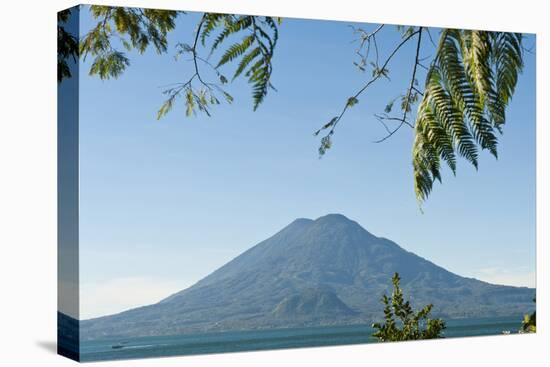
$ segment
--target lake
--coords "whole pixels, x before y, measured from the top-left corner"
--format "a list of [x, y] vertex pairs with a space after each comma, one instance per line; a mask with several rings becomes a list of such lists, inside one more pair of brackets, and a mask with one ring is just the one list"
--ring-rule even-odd
[[[92, 361], [187, 355], [278, 349], [323, 346], [327, 346], [372, 343], [377, 341], [371, 337], [373, 330], [369, 325], [353, 325], [349, 326], [336, 326], [247, 331], [210, 333], [173, 336], [161, 336], [89, 341], [80, 343], [81, 361]], [[494, 335], [501, 335], [503, 330], [508, 330], [515, 334], [521, 326], [522, 316], [508, 317], [447, 320], [447, 328], [445, 332], [445, 338], [456, 337]], [[122, 348], [113, 349], [113, 345], [118, 345]]]

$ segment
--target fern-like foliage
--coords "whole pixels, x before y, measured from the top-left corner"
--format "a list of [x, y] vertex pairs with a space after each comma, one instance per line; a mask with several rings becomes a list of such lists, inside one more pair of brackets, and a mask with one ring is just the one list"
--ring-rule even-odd
[[[278, 25], [281, 20], [271, 17], [261, 17], [244, 15], [240, 16], [230, 15], [211, 14], [207, 12], [203, 29], [200, 36], [202, 42], [204, 46], [208, 38], [213, 37], [214, 39], [210, 48], [210, 54], [213, 54], [216, 50], [230, 39], [239, 38], [224, 51], [216, 65], [217, 69], [231, 62], [239, 61], [232, 78], [235, 79], [243, 73], [252, 87], [253, 104], [254, 110], [262, 103], [272, 85], [271, 81], [273, 56], [278, 39]], [[218, 30], [217, 36], [212, 35]]]
[[[179, 43], [177, 47], [177, 56], [186, 53], [190, 55], [194, 63], [194, 71], [187, 82], [175, 83], [176, 87], [164, 91], [168, 98], [158, 111], [157, 118], [162, 117], [170, 111], [177, 97], [184, 97], [187, 115], [192, 115], [199, 111], [209, 115], [210, 105], [219, 104], [220, 96], [230, 103], [234, 98], [221, 87], [229, 81], [221, 72], [222, 67], [235, 62], [234, 79], [244, 74], [252, 88], [253, 106], [255, 111], [263, 101], [270, 90], [274, 88], [271, 82], [273, 56], [278, 39], [278, 28], [281, 18], [211, 13], [204, 13], [201, 18], [197, 27], [194, 44], [190, 45]], [[89, 73], [103, 79], [118, 78], [131, 63], [124, 51], [136, 50], [142, 54], [148, 47], [152, 47], [159, 53], [166, 53], [168, 48], [167, 34], [175, 28], [175, 19], [182, 12], [148, 9], [92, 5], [88, 8], [93, 18], [97, 20], [96, 24], [81, 40], [78, 50], [84, 59], [89, 55], [94, 57]], [[208, 81], [201, 73], [199, 65], [210, 67], [219, 78], [215, 81]], [[211, 64], [209, 58], [218, 51], [222, 52], [217, 63]], [[115, 38], [120, 40], [125, 50], [116, 49], [111, 41]], [[67, 68], [60, 62], [60, 76], [67, 76]], [[199, 47], [204, 48], [209, 56], [202, 55]], [[71, 43], [63, 42], [64, 46]]]
[[[321, 140], [319, 151], [321, 157], [332, 145], [332, 135], [346, 111], [359, 102], [358, 97], [379, 78], [389, 78], [389, 64], [403, 45], [413, 40], [417, 43], [414, 66], [406, 93], [393, 99], [378, 118], [388, 133], [379, 143], [390, 137], [403, 126], [414, 128], [415, 134], [412, 153], [414, 174], [414, 188], [418, 202], [423, 203], [432, 192], [434, 181], [442, 181], [441, 170], [444, 163], [456, 174], [458, 157], [464, 158], [477, 169], [480, 150], [488, 150], [493, 156], [498, 157], [498, 137], [506, 121], [505, 111], [513, 95], [523, 64], [522, 34], [512, 33], [449, 29], [442, 29], [437, 46], [433, 41], [429, 29], [422, 27], [398, 27], [401, 39], [383, 63], [379, 58], [376, 36], [384, 25], [380, 25], [372, 32], [356, 30], [361, 36], [360, 62], [354, 63], [364, 72], [372, 65], [372, 76], [360, 90], [347, 99], [342, 111], [317, 131], [329, 131]], [[272, 62], [278, 40], [280, 18], [258, 16], [204, 13], [196, 29], [193, 45], [178, 44], [178, 54], [190, 54], [194, 71], [188, 79], [165, 91], [167, 98], [156, 115], [159, 119], [171, 110], [177, 97], [184, 97], [187, 116], [202, 112], [209, 114], [210, 106], [219, 104], [222, 98], [231, 104], [233, 97], [224, 89], [229, 80], [222, 73], [226, 66], [233, 65], [232, 79], [244, 76], [252, 87], [253, 107], [255, 111], [273, 87], [271, 80], [273, 69]], [[58, 80], [70, 76], [65, 60], [72, 55], [94, 56], [89, 74], [105, 79], [119, 77], [131, 62], [123, 51], [114, 48], [111, 41], [114, 37], [119, 38], [126, 51], [135, 50], [142, 53], [151, 45], [159, 54], [168, 51], [167, 34], [174, 29], [176, 17], [182, 12], [163, 10], [101, 6], [90, 6], [90, 11], [97, 23], [80, 42], [79, 50], [74, 49], [74, 40], [61, 31], [57, 37], [61, 45], [58, 60]], [[424, 66], [420, 57], [423, 33], [428, 35], [436, 49], [435, 56], [429, 66]], [[418, 65], [427, 69], [424, 90], [418, 85]], [[402, 112], [401, 116], [395, 117], [388, 115], [399, 98]], [[218, 78], [213, 81], [208, 79], [200, 70], [206, 66]], [[418, 105], [416, 117], [411, 121], [413, 105]], [[386, 121], [397, 122], [397, 127], [390, 129]], [[216, 57], [218, 61], [211, 63], [210, 57]]]
[[69, 62], [77, 62], [79, 49], [77, 37], [67, 29], [66, 25], [71, 15], [71, 9], [67, 9], [59, 12], [57, 16], [58, 26], [58, 31], [57, 42], [58, 46], [57, 61], [57, 79], [59, 83], [64, 79], [72, 77], [71, 71], [69, 66]]
[[441, 161], [445, 162], [455, 174], [457, 156], [461, 156], [477, 168], [478, 162], [479, 150], [488, 150], [493, 156], [498, 157], [497, 146], [498, 136], [506, 120], [505, 109], [513, 94], [518, 78], [523, 66], [522, 41], [522, 34], [497, 32], [447, 29], [442, 31], [435, 58], [428, 69], [423, 97], [419, 105], [415, 125], [415, 137], [413, 149], [414, 187], [418, 201], [422, 203], [432, 191], [434, 180], [441, 181]]
[[[204, 13], [197, 27], [193, 44], [178, 44], [178, 54], [189, 54], [194, 63], [194, 73], [185, 83], [180, 83], [164, 92], [169, 97], [158, 111], [157, 117], [160, 118], [170, 111], [177, 97], [184, 96], [187, 116], [195, 115], [197, 111], [210, 115], [210, 106], [219, 104], [222, 96], [229, 104], [233, 101], [233, 97], [224, 89], [228, 79], [221, 73], [225, 65], [236, 64], [233, 73], [233, 80], [241, 75], [245, 76], [252, 88], [253, 106], [255, 111], [265, 98], [270, 88], [274, 89], [271, 83], [272, 65], [272, 60], [278, 38], [278, 26], [279, 20], [269, 17], [241, 16], [212, 13]], [[218, 77], [216, 81], [209, 80], [200, 69], [205, 66]], [[219, 55], [218, 61], [214, 63], [209, 62], [214, 54]], [[207, 50], [208, 57], [202, 56], [202, 49]]]
[[150, 45], [159, 53], [167, 52], [167, 35], [175, 26], [175, 20], [179, 12], [174, 11], [92, 5], [90, 8], [91, 15], [97, 20], [96, 26], [84, 36], [80, 43], [80, 53], [85, 58], [90, 54], [94, 59], [89, 74], [98, 76], [102, 79], [117, 78], [126, 68], [129, 64], [129, 60], [123, 52], [114, 48], [111, 41], [114, 36], [118, 37], [127, 52], [135, 49], [142, 54]]

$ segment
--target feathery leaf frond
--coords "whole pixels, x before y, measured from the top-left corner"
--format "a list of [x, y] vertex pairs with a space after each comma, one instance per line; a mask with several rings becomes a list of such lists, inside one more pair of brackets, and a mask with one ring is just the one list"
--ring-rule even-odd
[[456, 153], [478, 168], [478, 145], [482, 150], [487, 149], [493, 156], [498, 157], [497, 145], [498, 141], [497, 135], [505, 122], [505, 109], [514, 91], [519, 74], [523, 66], [521, 35], [513, 33], [444, 29], [441, 34], [436, 56], [428, 70], [424, 93], [418, 109], [415, 126], [415, 139], [413, 145], [414, 188], [419, 203], [425, 201], [431, 192], [435, 180], [441, 181], [440, 160], [445, 161], [456, 174]]

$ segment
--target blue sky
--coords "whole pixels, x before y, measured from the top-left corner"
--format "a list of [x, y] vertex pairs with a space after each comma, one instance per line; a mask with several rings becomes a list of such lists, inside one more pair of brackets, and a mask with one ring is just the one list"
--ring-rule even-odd
[[[344, 101], [369, 79], [353, 65], [357, 44], [349, 23], [284, 19], [274, 62], [273, 82], [278, 91], [271, 93], [257, 111], [253, 112], [249, 86], [242, 80], [235, 81], [227, 90], [236, 98], [232, 105], [223, 104], [213, 109], [213, 116], [186, 117], [182, 102], [162, 120], [156, 122], [156, 112], [163, 101], [162, 86], [186, 80], [192, 73], [192, 64], [184, 59], [174, 60], [176, 42], [191, 42], [197, 17], [193, 14], [178, 18], [177, 31], [171, 35], [168, 54], [160, 56], [151, 51], [139, 56], [130, 52], [131, 65], [118, 80], [102, 81], [86, 74], [90, 60], [85, 61], [80, 77], [80, 244], [81, 318], [96, 316], [159, 300], [172, 292], [185, 288], [299, 217], [317, 218], [328, 213], [341, 213], [358, 222], [373, 234], [390, 238], [406, 249], [461, 275], [503, 284], [535, 286], [535, 55], [526, 54], [526, 64], [508, 113], [508, 120], [500, 140], [499, 161], [483, 152], [479, 172], [461, 160], [456, 178], [446, 171], [443, 185], [436, 185], [421, 214], [415, 199], [412, 184], [411, 151], [413, 132], [405, 128], [381, 145], [372, 142], [385, 134], [372, 114], [381, 112], [388, 101], [405, 90], [411, 73], [415, 44], [406, 46], [390, 66], [391, 81], [382, 80], [360, 98], [360, 103], [349, 111], [335, 135], [333, 147], [323, 159], [318, 159], [318, 139], [311, 134], [340, 110]], [[383, 56], [400, 37], [392, 25], [381, 32], [378, 41]], [[93, 24], [85, 11], [80, 22], [85, 33]], [[426, 40], [424, 56], [434, 52]], [[527, 45], [534, 44], [534, 37], [527, 37]], [[362, 24], [368, 30], [377, 25]]]

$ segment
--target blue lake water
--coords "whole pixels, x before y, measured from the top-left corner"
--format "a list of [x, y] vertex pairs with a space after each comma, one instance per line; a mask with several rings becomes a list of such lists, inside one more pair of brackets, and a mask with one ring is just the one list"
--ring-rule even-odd
[[[83, 342], [80, 347], [80, 361], [92, 361], [187, 355], [293, 348], [371, 343], [377, 342], [371, 335], [373, 331], [370, 325], [353, 325], [351, 326], [339, 326], [296, 328], [269, 330], [209, 333], [173, 336], [114, 339]], [[446, 338], [455, 337], [494, 335], [501, 335], [505, 329], [515, 334], [521, 326], [522, 316], [509, 317], [447, 320], [447, 328], [444, 334]], [[119, 344], [123, 348], [115, 349], [111, 346]]]

